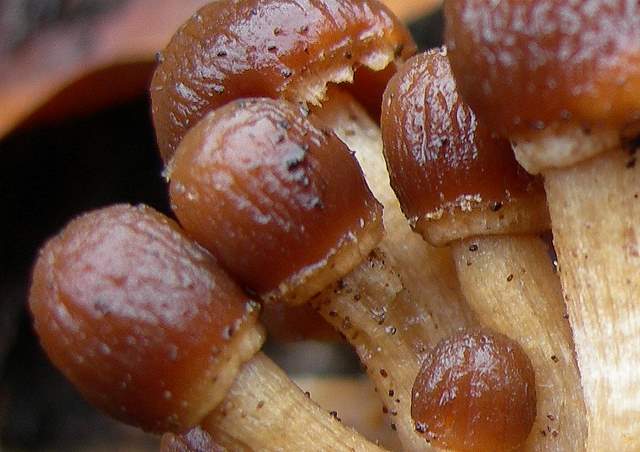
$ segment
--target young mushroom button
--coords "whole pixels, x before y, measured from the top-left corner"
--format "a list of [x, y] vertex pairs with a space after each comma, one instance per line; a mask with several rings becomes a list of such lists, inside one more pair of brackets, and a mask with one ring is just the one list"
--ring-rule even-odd
[[523, 444], [530, 432], [536, 415], [535, 375], [530, 360], [518, 344], [507, 337], [487, 330], [463, 331], [438, 343], [427, 356], [413, 386], [412, 413], [416, 430], [424, 435], [425, 440], [440, 447], [459, 451], [498, 452], [515, 450]]
[[[235, 448], [239, 444], [261, 450], [278, 450], [291, 444], [298, 450], [311, 450], [317, 447], [344, 450], [379, 450], [314, 405], [278, 368], [259, 352], [264, 339], [263, 330], [257, 322], [257, 307], [220, 268], [213, 257], [185, 236], [174, 222], [149, 208], [118, 205], [86, 214], [73, 221], [42, 249], [34, 270], [29, 302], [41, 343], [52, 361], [91, 403], [119, 420], [152, 432], [183, 432], [199, 424], [225, 447]], [[260, 416], [247, 418], [245, 413], [261, 404]]]
[[636, 165], [640, 116], [640, 3], [630, 0], [558, 1], [540, 0], [535, 2], [450, 0], [446, 4], [447, 39], [453, 71], [463, 97], [486, 123], [514, 143], [516, 158], [530, 173], [543, 173], [560, 274], [576, 346], [576, 354], [581, 373], [589, 425], [588, 450], [640, 450], [640, 374], [631, 363], [640, 361], [640, 309], [637, 302], [640, 286], [639, 217], [640, 165]]
[[368, 101], [374, 111], [379, 111], [379, 101], [396, 59], [411, 55], [416, 48], [406, 27], [378, 0], [355, 1], [351, 0], [330, 1], [324, 0], [241, 0], [214, 2], [202, 8], [175, 34], [165, 51], [153, 79], [151, 89], [154, 121], [161, 153], [165, 161], [169, 161], [186, 132], [209, 112], [234, 99], [250, 97], [284, 98], [291, 101], [318, 104], [323, 100], [328, 83], [353, 82], [356, 71], [356, 81], [361, 88], [352, 90], [356, 96]]

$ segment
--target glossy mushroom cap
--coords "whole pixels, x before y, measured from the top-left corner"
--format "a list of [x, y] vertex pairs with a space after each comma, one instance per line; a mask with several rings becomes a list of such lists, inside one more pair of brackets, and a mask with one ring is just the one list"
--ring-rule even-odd
[[531, 431], [536, 414], [535, 374], [529, 358], [517, 343], [503, 335], [485, 330], [461, 332], [438, 343], [426, 358], [418, 375], [412, 390], [412, 417], [416, 424], [416, 430], [423, 435], [427, 441], [438, 447], [459, 451], [492, 452], [514, 450], [523, 444]]
[[29, 302], [42, 345], [52, 361], [74, 384], [90, 402], [121, 421], [155, 432], [184, 430], [196, 424], [223, 399], [240, 365], [259, 350], [264, 338], [256, 322], [257, 308], [219, 267], [210, 254], [185, 237], [176, 224], [150, 208], [119, 205], [88, 213], [74, 220], [41, 250], [34, 270]]
[[240, 282], [266, 299], [283, 299], [292, 304], [302, 303], [356, 266], [382, 238], [382, 208], [368, 188], [356, 159], [333, 133], [317, 128], [302, 108], [280, 101], [265, 99], [235, 101], [209, 114], [186, 135], [169, 167], [172, 208], [187, 231], [200, 243], [207, 247]]
[[378, 106], [385, 86], [393, 71], [384, 71], [382, 76], [375, 74], [389, 66], [397, 59], [403, 59], [415, 52], [415, 45], [407, 29], [386, 7], [376, 0], [293, 0], [240, 0], [236, 1], [216, 1], [204, 7], [179, 29], [162, 55], [151, 86], [154, 121], [161, 153], [165, 161], [169, 160], [188, 129], [193, 126], [208, 112], [234, 99], [250, 97], [282, 97], [292, 101], [318, 104], [322, 100], [327, 83], [352, 82], [355, 70], [359, 73], [355, 80], [367, 91], [361, 94], [366, 99], [377, 98]]
[[555, 0], [522, 1], [516, 0], [448, 0], [445, 4], [446, 40], [454, 73], [462, 96], [490, 128], [505, 136], [522, 137], [538, 133], [551, 125], [555, 127], [571, 126], [588, 129], [605, 128], [621, 129], [640, 118], [640, 3], [630, 0], [601, 0], [589, 1]]
[[543, 231], [548, 228], [548, 217], [542, 184], [523, 170], [516, 162], [509, 142], [495, 137], [483, 124], [478, 122], [474, 113], [458, 96], [444, 47], [415, 56], [406, 62], [392, 78], [384, 94], [381, 124], [384, 144], [384, 152], [393, 188], [400, 201], [403, 211], [415, 229], [434, 244], [439, 245], [472, 235]]

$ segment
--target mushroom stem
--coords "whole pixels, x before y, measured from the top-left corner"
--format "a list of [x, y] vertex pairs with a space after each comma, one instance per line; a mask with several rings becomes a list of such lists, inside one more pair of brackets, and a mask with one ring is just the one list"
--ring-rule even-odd
[[616, 150], [566, 169], [545, 171], [545, 182], [565, 297], [575, 342], [578, 363], [581, 371], [590, 432], [588, 443], [588, 450], [636, 450], [640, 448], [640, 376], [636, 367], [640, 359], [640, 310], [638, 306], [638, 294], [640, 290], [640, 256], [638, 219], [640, 215], [640, 174], [634, 158], [622, 150]]
[[532, 235], [502, 235], [498, 236], [478, 236], [452, 243], [453, 251], [463, 294], [482, 324], [517, 341], [532, 361], [536, 374], [537, 418], [523, 450], [529, 451], [554, 450], [584, 450], [587, 431], [579, 374], [574, 358], [570, 327], [565, 318], [560, 283], [552, 268], [547, 248], [542, 240]]
[[320, 110], [314, 111], [354, 153], [360, 164], [368, 184], [374, 195], [384, 205], [383, 218], [386, 233], [378, 247], [385, 255], [390, 265], [398, 271], [401, 280], [413, 302], [423, 314], [423, 329], [428, 345], [432, 346], [462, 328], [477, 326], [472, 310], [464, 303], [456, 276], [450, 249], [432, 247], [418, 234], [413, 232], [401, 210], [399, 202], [389, 182], [389, 176], [382, 151], [383, 145], [380, 129], [357, 101], [344, 91], [331, 88]]
[[260, 352], [244, 365], [237, 376], [224, 401], [202, 422], [202, 426], [223, 446], [235, 449], [242, 447], [248, 450], [277, 451], [282, 450], [310, 451], [325, 450], [348, 451], [382, 451], [382, 449], [369, 442], [311, 401], [272, 361]]
[[420, 436], [416, 435], [411, 417], [411, 389], [421, 363], [421, 358], [429, 349], [423, 323], [425, 315], [408, 294], [397, 274], [393, 272], [379, 250], [375, 250], [360, 266], [322, 293], [312, 301], [324, 318], [341, 332], [353, 346], [383, 402], [383, 411], [390, 419], [392, 429], [397, 431], [405, 450], [424, 450], [425, 442]]

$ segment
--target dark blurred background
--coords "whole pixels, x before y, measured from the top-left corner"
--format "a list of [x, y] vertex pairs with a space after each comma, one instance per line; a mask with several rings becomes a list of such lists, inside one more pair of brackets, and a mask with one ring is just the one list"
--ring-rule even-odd
[[[25, 305], [30, 269], [39, 246], [79, 212], [119, 202], [146, 203], [168, 214], [166, 191], [151, 124], [148, 97], [135, 76], [136, 89], [110, 91], [107, 102], [101, 102], [88, 111], [78, 110], [72, 101], [84, 98], [104, 88], [105, 72], [88, 84], [86, 78], [64, 90], [69, 96], [63, 98], [56, 94], [41, 105], [35, 105], [0, 131], [0, 199], [2, 214], [0, 242], [0, 450], [153, 450], [158, 448], [157, 440], [106, 418], [85, 403], [43, 355], [32, 332], [31, 321]], [[113, 8], [120, 8], [128, 0], [57, 0], [0, 0], [0, 82], [9, 101], [3, 102], [3, 91], [0, 87], [0, 105], [10, 106], [2, 115], [11, 115], [11, 96], [19, 89], [9, 90], [9, 86], [18, 86], [21, 76], [13, 69], [39, 67], [30, 60], [44, 44], [38, 40], [49, 33], [65, 33], [65, 28], [91, 30], [83, 26]], [[330, 345], [328, 352], [313, 344], [289, 346], [269, 344], [267, 351], [290, 372], [321, 372], [358, 373], [359, 369], [349, 350], [340, 345]], [[437, 7], [421, 17], [407, 17], [414, 36], [422, 49], [441, 45], [442, 15]], [[309, 350], [330, 357], [319, 365], [316, 359], [302, 363], [294, 356], [309, 355]], [[135, 67], [147, 81], [151, 65], [146, 63]], [[292, 355], [291, 347], [304, 352]]]

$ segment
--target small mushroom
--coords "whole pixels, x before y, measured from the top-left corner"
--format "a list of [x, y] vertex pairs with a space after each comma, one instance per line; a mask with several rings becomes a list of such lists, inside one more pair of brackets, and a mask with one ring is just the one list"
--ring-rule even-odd
[[527, 170], [544, 176], [555, 246], [582, 379], [589, 426], [588, 450], [640, 450], [640, 374], [632, 363], [640, 361], [640, 308], [637, 301], [640, 286], [639, 217], [640, 167], [635, 164], [640, 115], [640, 3], [628, 0], [576, 2], [567, 0], [526, 2], [450, 0], [446, 5], [447, 39], [452, 67], [462, 96], [487, 125], [512, 141], [517, 159]]
[[234, 102], [212, 112], [185, 136], [169, 168], [171, 206], [180, 222], [193, 238], [212, 252], [239, 282], [257, 292], [265, 300], [285, 300], [292, 305], [304, 303], [321, 290], [353, 269], [375, 246], [382, 236], [382, 209], [369, 190], [357, 162], [342, 142], [332, 133], [321, 130], [305, 117], [305, 111], [284, 101], [265, 99], [247, 99]]
[[501, 233], [521, 234], [543, 231], [548, 228], [549, 221], [542, 184], [523, 170], [514, 159], [509, 142], [495, 137], [483, 124], [478, 122], [474, 113], [459, 97], [447, 58], [447, 49], [439, 48], [417, 56], [409, 60], [391, 80], [385, 92], [383, 103], [382, 127], [385, 157], [389, 170], [392, 186], [411, 225], [431, 243], [440, 246], [470, 235]]
[[412, 394], [412, 412], [416, 430], [424, 436], [425, 440], [439, 447], [458, 451], [497, 452], [516, 450], [523, 446], [532, 428], [536, 414], [536, 395], [535, 374], [530, 360], [518, 343], [503, 335], [486, 330], [463, 331], [441, 341], [427, 356], [413, 386]]
[[[548, 215], [540, 181], [526, 173], [516, 162], [508, 142], [493, 136], [458, 95], [447, 58], [446, 49], [441, 48], [411, 58], [390, 81], [384, 96], [382, 126], [386, 157], [393, 185], [406, 215], [416, 229], [435, 245], [451, 245], [463, 294], [482, 324], [518, 341], [533, 361], [537, 374], [538, 412], [536, 427], [525, 445], [525, 450], [545, 450], [548, 446], [571, 450], [582, 450], [586, 429], [579, 375], [574, 359], [571, 332], [563, 316], [564, 308], [559, 281], [552, 268], [545, 244], [537, 235], [548, 229]], [[551, 413], [556, 421], [550, 425], [557, 435], [540, 435], [550, 424], [545, 416]], [[552, 361], [551, 356], [562, 357], [560, 362]]]
[[152, 432], [183, 432], [199, 424], [226, 448], [241, 445], [262, 450], [276, 450], [291, 447], [297, 450], [379, 450], [324, 412], [312, 402], [259, 350], [264, 340], [263, 330], [257, 322], [257, 307], [226, 274], [210, 254], [186, 237], [174, 222], [149, 208], [118, 205], [86, 214], [73, 221], [41, 250], [34, 270], [29, 303], [42, 345], [54, 363], [90, 402], [117, 419]]

